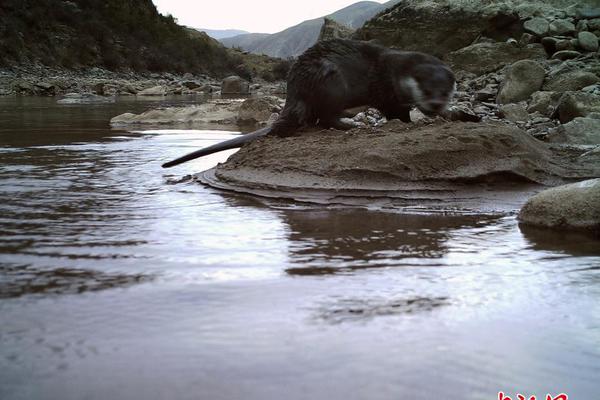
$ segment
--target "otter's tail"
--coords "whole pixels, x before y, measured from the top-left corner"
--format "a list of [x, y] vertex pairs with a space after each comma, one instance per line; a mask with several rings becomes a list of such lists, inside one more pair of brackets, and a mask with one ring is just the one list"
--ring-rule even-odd
[[259, 138], [269, 133], [272, 129], [272, 127], [266, 127], [250, 133], [216, 144], [210, 146], [193, 152], [176, 159], [163, 164], [162, 168], [169, 168], [194, 159], [221, 151], [232, 149], [240, 147], [244, 144]]

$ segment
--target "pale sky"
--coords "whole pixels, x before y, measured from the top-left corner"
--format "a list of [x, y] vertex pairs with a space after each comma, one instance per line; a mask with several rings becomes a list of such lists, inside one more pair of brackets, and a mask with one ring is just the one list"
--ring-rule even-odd
[[[178, 20], [179, 24], [195, 28], [216, 29], [239, 29], [257, 33], [275, 33], [306, 20], [324, 16], [359, 1], [360, 0], [152, 0], [163, 15], [170, 14]], [[381, 3], [387, 0], [372, 0]]]

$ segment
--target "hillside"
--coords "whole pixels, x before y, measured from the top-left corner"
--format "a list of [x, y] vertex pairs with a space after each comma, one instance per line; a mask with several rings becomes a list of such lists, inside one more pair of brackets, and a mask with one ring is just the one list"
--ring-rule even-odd
[[68, 68], [76, 68], [96, 66], [114, 70], [209, 73], [217, 75], [234, 70], [240, 63], [240, 58], [232, 56], [220, 43], [202, 33], [191, 34], [191, 30], [178, 25], [172, 17], [160, 15], [151, 0], [1, 0], [0, 5], [0, 66], [36, 64]]
[[248, 34], [249, 32], [241, 30], [235, 29], [227, 29], [217, 30], [213, 29], [195, 28], [197, 31], [204, 32], [209, 36], [217, 40], [236, 36], [244, 34]]
[[[316, 42], [323, 23], [323, 18], [308, 20], [277, 33], [271, 34], [251, 34], [241, 35], [220, 40], [223, 44], [229, 47], [237, 47], [258, 54], [265, 54], [274, 57], [286, 58], [299, 55]], [[388, 7], [398, 2], [400, 0], [393, 0], [382, 4], [372, 1], [361, 1], [339, 10], [327, 16], [337, 22], [355, 29], [359, 28], [368, 20]]]

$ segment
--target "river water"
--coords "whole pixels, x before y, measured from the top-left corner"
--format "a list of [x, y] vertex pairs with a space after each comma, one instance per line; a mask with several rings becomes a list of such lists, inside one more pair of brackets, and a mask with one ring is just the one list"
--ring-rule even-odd
[[600, 241], [584, 236], [519, 229], [514, 213], [401, 213], [390, 210], [314, 205], [231, 194], [205, 187], [184, 178], [226, 159], [230, 151], [163, 171], [160, 163], [236, 133], [210, 130], [110, 130], [107, 120], [123, 112], [139, 112], [155, 106], [193, 102], [184, 98], [153, 101], [122, 100], [112, 105], [57, 105], [54, 99], [0, 97], [0, 399], [418, 399], [495, 400], [501, 391], [515, 399], [518, 392], [546, 400], [546, 394], [566, 393], [571, 399], [595, 399], [600, 391]]

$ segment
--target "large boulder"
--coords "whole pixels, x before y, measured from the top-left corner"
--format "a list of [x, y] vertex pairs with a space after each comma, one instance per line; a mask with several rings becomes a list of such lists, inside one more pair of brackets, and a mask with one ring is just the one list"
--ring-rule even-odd
[[513, 64], [508, 71], [499, 92], [497, 100], [499, 104], [513, 103], [528, 99], [532, 93], [539, 91], [542, 85], [545, 75], [545, 70], [538, 62], [531, 60], [522, 60]]
[[590, 32], [582, 31], [584, 32], [579, 32], [577, 37], [579, 46], [581, 48], [585, 51], [594, 52], [598, 51], [599, 47], [599, 42], [598, 38], [594, 33]]
[[558, 117], [562, 124], [566, 123], [578, 117], [585, 117], [594, 112], [600, 112], [600, 96], [584, 92], [565, 92], [560, 98], [558, 106]]
[[578, 117], [567, 123], [560, 126], [548, 135], [548, 141], [558, 143], [565, 143], [577, 145], [600, 145], [600, 119]]
[[534, 60], [543, 60], [547, 58], [546, 52], [541, 44], [531, 44], [522, 47], [512, 43], [500, 42], [487, 42], [474, 44], [453, 52], [447, 55], [446, 59], [451, 66], [455, 69], [464, 71], [480, 75], [498, 70], [507, 65], [518, 61], [527, 59]]
[[237, 94], [249, 94], [249, 83], [243, 79], [238, 76], [230, 76], [222, 80], [221, 87], [221, 93], [226, 95]]
[[531, 19], [524, 22], [524, 29], [528, 32], [533, 34], [539, 37], [545, 37], [549, 30], [549, 23], [546, 18], [540, 17], [535, 17]]
[[600, 179], [593, 179], [548, 189], [530, 198], [520, 211], [518, 219], [523, 224], [563, 230], [588, 230], [600, 234]]
[[282, 110], [283, 104], [285, 101], [275, 96], [263, 96], [261, 97], [251, 98], [244, 101], [240, 107], [238, 117], [239, 122], [244, 123], [264, 123], [270, 120], [274, 113], [278, 113]]
[[[571, 0], [509, 0], [491, 1], [455, 0], [397, 0], [395, 4], [366, 23], [354, 36], [358, 39], [367, 40], [376, 39], [385, 45], [408, 50], [420, 51], [443, 57], [447, 54], [473, 44], [479, 37], [486, 37], [498, 41], [505, 41], [510, 38], [519, 38], [525, 32], [524, 21], [530, 19], [527, 25], [530, 31], [541, 35], [550, 30], [550, 24], [533, 18], [540, 15], [552, 19], [565, 18], [565, 7], [573, 5]], [[554, 31], [567, 31], [571, 28], [561, 21], [554, 24]], [[582, 7], [585, 2], [578, 2]]]
[[554, 91], [558, 92], [577, 91], [583, 88], [594, 84], [600, 82], [600, 78], [593, 73], [585, 71], [571, 71], [565, 73], [549, 77], [543, 86], [543, 91]]

